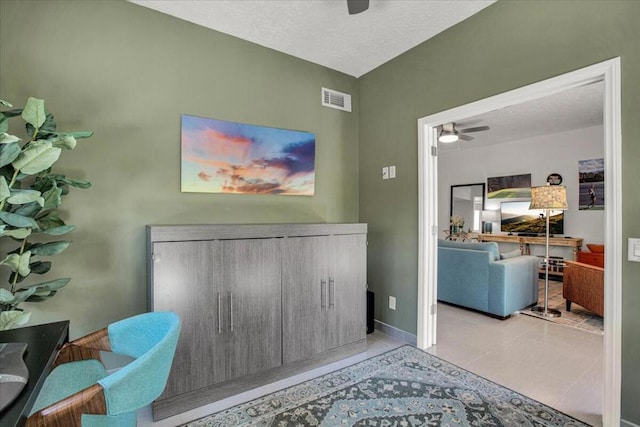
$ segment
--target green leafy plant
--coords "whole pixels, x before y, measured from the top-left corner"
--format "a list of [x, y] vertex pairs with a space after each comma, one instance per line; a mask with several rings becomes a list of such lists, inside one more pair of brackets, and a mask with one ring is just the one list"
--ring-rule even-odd
[[[78, 139], [91, 137], [93, 132], [57, 132], [54, 116], [45, 111], [44, 100], [29, 98], [23, 109], [14, 109], [8, 102], [0, 100], [2, 107], [11, 109], [0, 112], [0, 241], [2, 249], [6, 249], [6, 256], [0, 262], [0, 267], [9, 268], [9, 286], [0, 288], [0, 331], [27, 323], [31, 314], [18, 307], [24, 302], [42, 302], [54, 296], [58, 290], [69, 283], [70, 278], [61, 278], [42, 282], [32, 277], [47, 273], [52, 267], [47, 257], [61, 253], [70, 245], [70, 240], [55, 240], [76, 228], [72, 225], [68, 225], [59, 217], [58, 208], [71, 187], [86, 189], [92, 185], [88, 181], [69, 179], [65, 175], [52, 173], [51, 169], [63, 151], [74, 149]], [[26, 141], [9, 133], [9, 119], [18, 116], [24, 120], [27, 134]]]

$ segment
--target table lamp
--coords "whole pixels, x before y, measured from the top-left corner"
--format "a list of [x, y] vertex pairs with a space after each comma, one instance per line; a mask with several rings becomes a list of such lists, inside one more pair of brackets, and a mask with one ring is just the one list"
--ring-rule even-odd
[[483, 233], [491, 234], [492, 230], [493, 222], [497, 222], [499, 219], [499, 210], [482, 210], [482, 220], [484, 224], [483, 227]]

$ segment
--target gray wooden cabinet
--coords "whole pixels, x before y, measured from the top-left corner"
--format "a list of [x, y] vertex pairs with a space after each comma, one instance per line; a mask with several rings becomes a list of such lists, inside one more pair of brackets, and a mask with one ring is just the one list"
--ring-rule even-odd
[[281, 283], [278, 251], [279, 241], [275, 239], [257, 239], [253, 240], [236, 240], [189, 242], [159, 242], [153, 244], [153, 277], [154, 287], [153, 310], [159, 311], [168, 310], [175, 311], [180, 315], [182, 322], [181, 336], [166, 389], [161, 398], [166, 398], [272, 368], [281, 364]]
[[290, 238], [283, 242], [282, 251], [283, 279], [283, 352], [284, 364], [307, 358], [315, 354], [362, 339], [366, 334], [366, 326], [362, 321], [366, 316], [366, 236], [362, 234], [340, 235]]
[[311, 362], [316, 363], [333, 354], [348, 355], [347, 348], [365, 340], [366, 332], [366, 224], [280, 224], [276, 225], [228, 225], [148, 226], [149, 278], [149, 309], [153, 311], [175, 311], [181, 316], [182, 330], [166, 389], [153, 405], [154, 419], [161, 419], [295, 373]]

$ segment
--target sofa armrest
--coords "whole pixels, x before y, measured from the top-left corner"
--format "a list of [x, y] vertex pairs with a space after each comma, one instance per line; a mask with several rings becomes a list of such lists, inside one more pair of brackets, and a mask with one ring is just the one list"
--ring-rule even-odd
[[537, 257], [525, 255], [493, 262], [489, 264], [489, 307], [491, 312], [502, 316], [506, 316], [514, 312], [537, 302], [538, 298], [538, 274], [539, 262]]

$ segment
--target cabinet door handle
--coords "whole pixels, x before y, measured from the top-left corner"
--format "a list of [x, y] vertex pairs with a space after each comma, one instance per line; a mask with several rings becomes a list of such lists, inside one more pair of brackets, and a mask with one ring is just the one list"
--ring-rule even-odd
[[321, 282], [321, 309], [324, 310], [326, 309], [326, 280], [322, 279]]
[[233, 331], [234, 327], [233, 305], [233, 294], [234, 293], [230, 292], [229, 299], [230, 319], [230, 331]]
[[222, 332], [222, 323], [221, 304], [221, 294], [219, 293], [217, 293], [217, 300], [218, 328], [218, 333], [221, 334]]
[[335, 305], [335, 282], [334, 280], [330, 278], [329, 281], [329, 308], [334, 307]]

